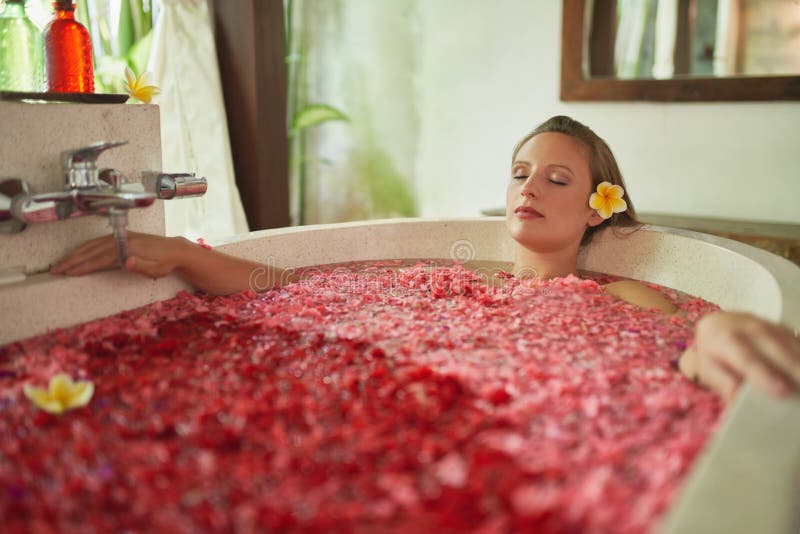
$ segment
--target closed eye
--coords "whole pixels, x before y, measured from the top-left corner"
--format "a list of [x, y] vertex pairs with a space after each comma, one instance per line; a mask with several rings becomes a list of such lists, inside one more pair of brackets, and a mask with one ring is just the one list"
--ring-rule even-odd
[[[555, 180], [551, 178], [547, 180], [556, 185], [563, 186], [569, 185], [568, 184], [568, 183]], [[523, 174], [522, 174], [511, 176], [515, 180], [524, 180], [528, 178], [528, 176]]]

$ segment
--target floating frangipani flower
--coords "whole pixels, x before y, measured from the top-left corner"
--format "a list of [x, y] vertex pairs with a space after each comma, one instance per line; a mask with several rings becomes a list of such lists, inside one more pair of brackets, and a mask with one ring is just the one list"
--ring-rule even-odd
[[596, 192], [591, 195], [589, 201], [590, 208], [597, 210], [598, 214], [604, 219], [609, 219], [613, 213], [617, 213], [624, 212], [627, 208], [627, 203], [621, 198], [624, 194], [624, 189], [618, 185], [613, 185], [606, 181], [599, 183]]
[[125, 89], [130, 96], [144, 103], [150, 103], [153, 96], [160, 93], [159, 87], [152, 85], [148, 85], [148, 72], [144, 72], [137, 77], [128, 66], [125, 70], [126, 84]]
[[60, 414], [68, 410], [82, 407], [87, 405], [91, 399], [94, 391], [94, 384], [89, 381], [80, 381], [74, 382], [67, 374], [59, 373], [51, 378], [47, 389], [33, 386], [27, 383], [24, 387], [24, 394], [40, 409], [52, 414]]

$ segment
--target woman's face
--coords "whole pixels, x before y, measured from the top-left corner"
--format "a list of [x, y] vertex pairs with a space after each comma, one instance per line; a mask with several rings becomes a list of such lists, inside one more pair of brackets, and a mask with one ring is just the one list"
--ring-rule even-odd
[[579, 141], [565, 134], [548, 132], [536, 135], [524, 144], [517, 153], [511, 169], [511, 178], [507, 191], [506, 218], [510, 235], [521, 245], [536, 252], [552, 252], [578, 245], [587, 226], [599, 225], [603, 220], [588, 204], [592, 189], [592, 183], [589, 164], [589, 150]]

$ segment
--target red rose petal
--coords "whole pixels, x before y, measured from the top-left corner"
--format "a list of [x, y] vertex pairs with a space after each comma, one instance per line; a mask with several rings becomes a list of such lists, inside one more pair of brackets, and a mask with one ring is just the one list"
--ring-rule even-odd
[[[716, 396], [684, 379], [669, 364], [691, 338], [694, 321], [717, 307], [671, 290], [662, 289], [689, 317], [669, 317], [613, 299], [598, 286], [614, 277], [564, 278], [529, 284], [499, 272], [503, 287], [487, 287], [479, 276], [461, 267], [411, 266], [391, 261], [308, 270], [304, 281], [258, 295], [248, 292], [220, 299], [182, 292], [172, 299], [0, 348], [0, 383], [4, 384], [0, 436], [0, 515], [7, 530], [131, 530], [428, 531], [647, 532], [672, 501], [686, 473], [715, 426], [722, 407]], [[56, 417], [34, 409], [21, 392], [25, 383], [44, 384], [58, 371], [95, 382], [95, 395], [88, 407]]]

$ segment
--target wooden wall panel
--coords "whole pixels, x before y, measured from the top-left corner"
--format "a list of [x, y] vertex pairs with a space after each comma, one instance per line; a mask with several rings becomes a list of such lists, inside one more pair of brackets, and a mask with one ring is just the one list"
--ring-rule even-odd
[[286, 131], [286, 75], [283, 8], [283, 0], [209, 0], [214, 23], [217, 49], [237, 184], [251, 230], [289, 226], [289, 191], [288, 146]]

